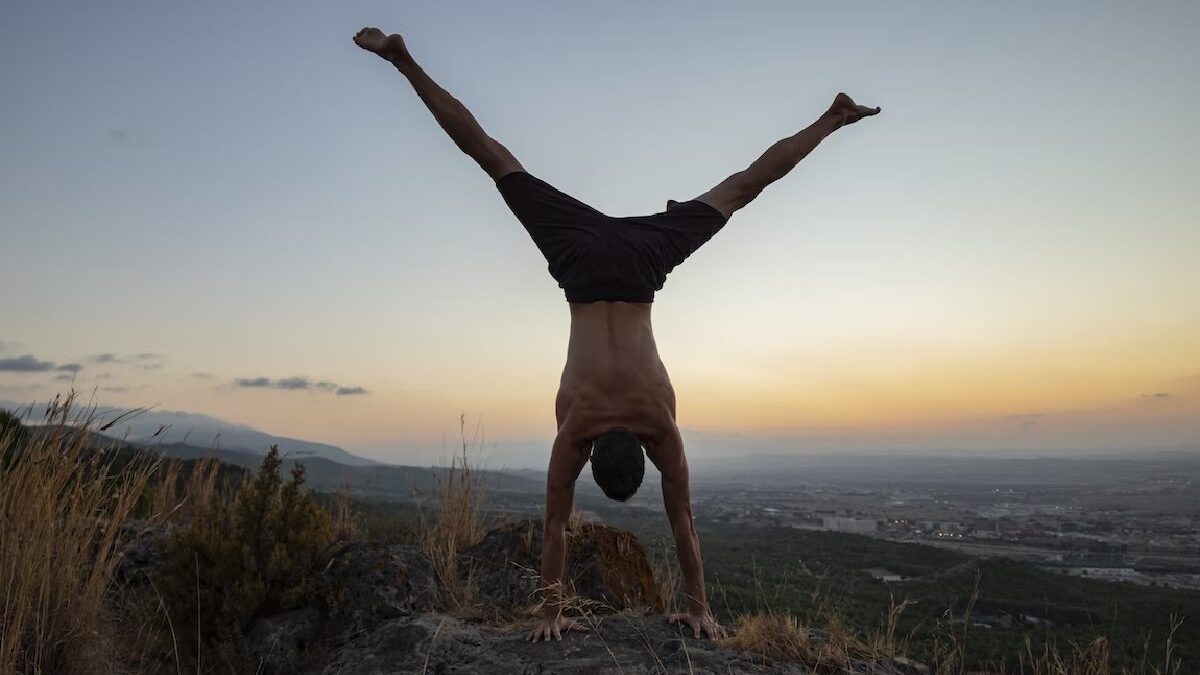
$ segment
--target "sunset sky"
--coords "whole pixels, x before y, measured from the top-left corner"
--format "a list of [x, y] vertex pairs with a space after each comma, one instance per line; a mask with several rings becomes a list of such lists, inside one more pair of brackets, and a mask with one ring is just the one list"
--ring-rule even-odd
[[350, 41], [364, 24], [404, 34], [414, 57], [537, 176], [612, 215], [651, 213], [699, 194], [820, 114], [839, 90], [884, 112], [835, 134], [670, 276], [653, 309], [658, 346], [678, 393], [680, 426], [701, 453], [903, 450], [1102, 452], [1200, 446], [1200, 48], [1200, 2], [917, 3], [704, 3], [88, 2], [5, 3], [0, 28], [0, 401], [39, 401], [74, 384], [103, 404], [198, 412], [400, 463], [433, 457], [466, 413], [516, 463], [542, 463], [554, 431], [553, 399], [566, 352], [568, 308], [538, 252], [484, 173], [450, 143], [400, 74]]

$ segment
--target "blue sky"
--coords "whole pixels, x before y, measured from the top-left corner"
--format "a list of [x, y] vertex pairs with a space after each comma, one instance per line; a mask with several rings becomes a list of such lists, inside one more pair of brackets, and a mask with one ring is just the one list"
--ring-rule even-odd
[[[349, 41], [364, 24], [403, 33], [417, 59], [537, 176], [613, 215], [646, 213], [697, 195], [818, 115], [839, 90], [885, 112], [834, 136], [671, 276], [654, 309], [660, 347], [679, 392], [682, 426], [707, 433], [787, 434], [816, 428], [836, 439], [927, 433], [953, 444], [972, 428], [1016, 416], [1127, 409], [1148, 393], [1171, 393], [1175, 408], [1130, 422], [1128, 440], [1169, 427], [1154, 443], [1175, 445], [1192, 432], [1200, 361], [1199, 234], [1200, 139], [1193, 119], [1200, 95], [1197, 3], [682, 3], [255, 3], [4, 3], [0, 34], [0, 226], [3, 232], [0, 356], [84, 363], [77, 380], [117, 406], [147, 404], [202, 412], [395, 459], [455, 428], [460, 411], [483, 416], [497, 438], [548, 438], [568, 324], [562, 293], [485, 174], [453, 147], [399, 75]], [[322, 390], [244, 389], [235, 379], [301, 377], [369, 390], [368, 395], [335, 397]], [[0, 371], [3, 398], [42, 397], [63, 385], [44, 375]], [[162, 355], [160, 369], [109, 371], [87, 359], [103, 353]], [[1044, 443], [1089, 447], [1081, 426]], [[1021, 425], [994, 445], [1023, 443]]]

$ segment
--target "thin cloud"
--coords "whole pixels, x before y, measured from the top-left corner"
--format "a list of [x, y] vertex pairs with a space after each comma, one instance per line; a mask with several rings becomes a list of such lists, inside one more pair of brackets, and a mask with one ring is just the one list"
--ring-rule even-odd
[[1141, 398], [1167, 398], [1171, 396], [1171, 393], [1167, 392], [1154, 392], [1156, 393], [1145, 394], [1141, 394]]
[[91, 362], [99, 364], [128, 364], [146, 370], [156, 370], [161, 368], [162, 354], [154, 352], [144, 352], [133, 354], [102, 353], [94, 355], [89, 358]]
[[310, 381], [306, 378], [302, 377], [292, 377], [288, 378], [284, 378], [277, 381], [274, 386], [279, 389], [292, 390], [297, 390], [308, 389], [311, 385]]
[[0, 371], [11, 372], [43, 372], [51, 370], [55, 367], [55, 363], [48, 361], [40, 360], [36, 358], [31, 354], [27, 354], [22, 356], [12, 358], [0, 359]]
[[264, 376], [249, 378], [236, 378], [233, 382], [233, 387], [244, 388], [267, 388], [288, 391], [297, 391], [316, 390], [333, 393], [338, 396], [369, 394], [367, 390], [359, 386], [345, 386], [325, 380], [314, 382], [305, 376], [293, 376], [274, 380]]
[[238, 378], [234, 380], [234, 385], [238, 387], [247, 388], [263, 388], [272, 386], [271, 379], [264, 377], [258, 377], [254, 378]]
[[80, 363], [67, 363], [55, 366], [54, 370], [59, 371], [69, 372], [76, 373], [84, 368]]
[[193, 378], [209, 380], [214, 378], [213, 374], [205, 372], [194, 372], [189, 375]]
[[102, 388], [102, 391], [114, 393], [127, 393], [130, 391], [129, 387], [123, 386], [107, 386]]
[[56, 375], [53, 379], [56, 381], [63, 381], [65, 382], [72, 381], [76, 378], [73, 374], [61, 373], [63, 374]]

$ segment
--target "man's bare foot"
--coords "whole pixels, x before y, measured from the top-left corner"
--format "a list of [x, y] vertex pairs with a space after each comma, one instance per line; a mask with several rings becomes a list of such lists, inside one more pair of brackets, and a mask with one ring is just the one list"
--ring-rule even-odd
[[403, 39], [399, 34], [386, 35], [376, 27], [365, 27], [356, 34], [353, 39], [356, 44], [366, 50], [375, 53], [386, 60], [393, 62], [402, 59], [408, 59], [409, 55]]
[[846, 93], [838, 93], [826, 115], [836, 122], [839, 127], [857, 122], [865, 117], [877, 114], [882, 111], [878, 106], [873, 108], [856, 104]]

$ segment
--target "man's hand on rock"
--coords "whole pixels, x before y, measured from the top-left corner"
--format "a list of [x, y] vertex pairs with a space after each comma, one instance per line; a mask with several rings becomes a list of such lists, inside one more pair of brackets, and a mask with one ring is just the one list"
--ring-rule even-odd
[[541, 622], [538, 627], [533, 630], [527, 638], [527, 641], [536, 642], [541, 640], [548, 641], [552, 639], [558, 640], [562, 640], [562, 633], [572, 630], [583, 632], [587, 632], [588, 628], [576, 620], [560, 616], [555, 619], [546, 619]]
[[725, 639], [726, 631], [708, 612], [692, 613], [677, 613], [669, 615], [670, 624], [687, 625], [693, 629], [694, 637], [700, 638], [702, 633], [712, 639]]

